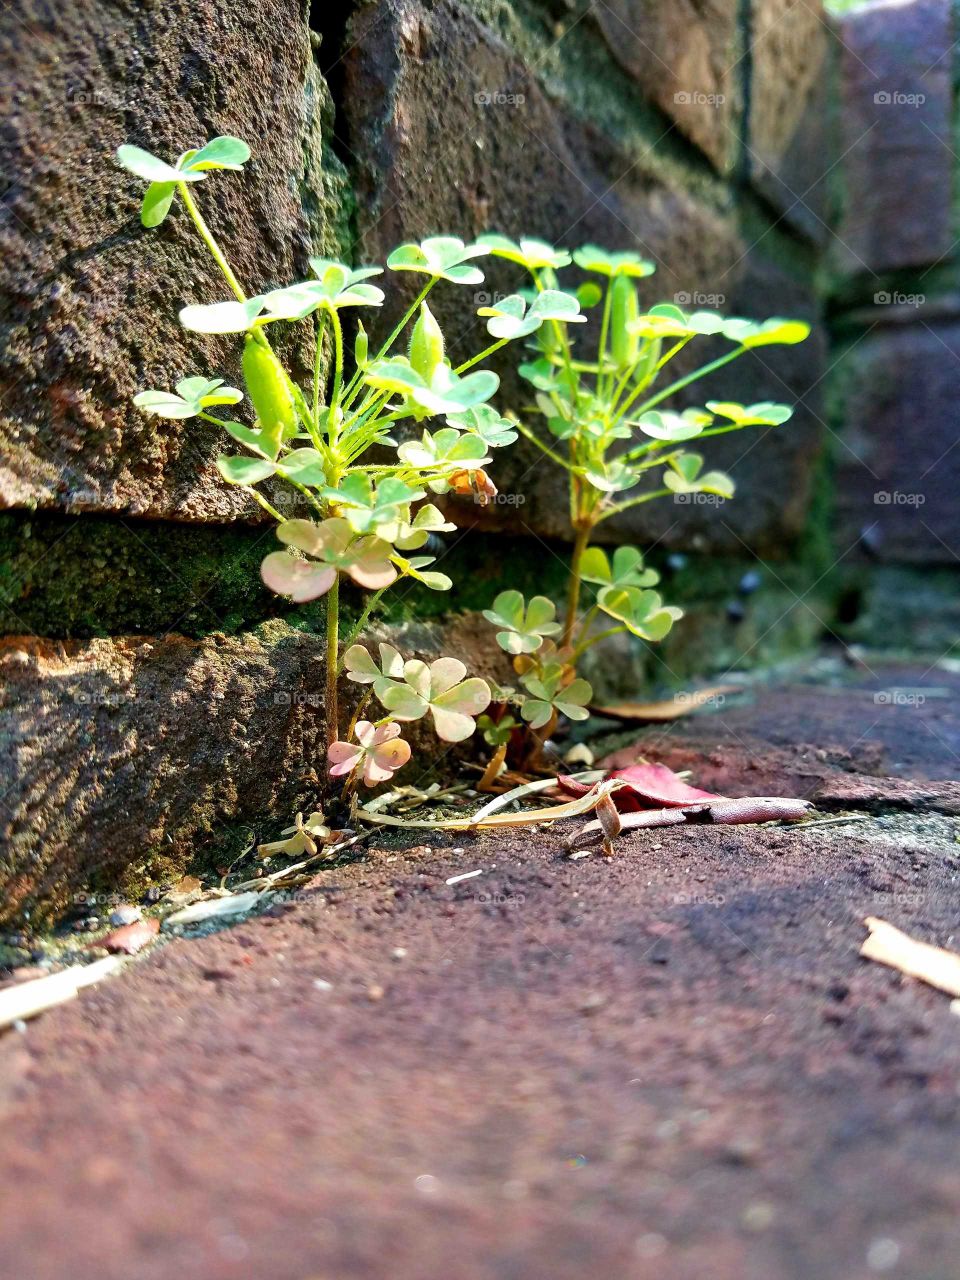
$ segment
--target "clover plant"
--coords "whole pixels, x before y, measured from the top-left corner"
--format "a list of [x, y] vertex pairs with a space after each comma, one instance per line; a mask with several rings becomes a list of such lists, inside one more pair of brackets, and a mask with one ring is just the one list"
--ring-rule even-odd
[[[184, 306], [179, 317], [185, 329], [202, 334], [235, 335], [242, 344], [241, 367], [251, 413], [245, 422], [213, 412], [240, 405], [244, 394], [220, 378], [188, 375], [170, 390], [144, 390], [134, 400], [146, 412], [169, 419], [198, 418], [225, 433], [239, 448], [216, 462], [224, 482], [241, 487], [276, 521], [279, 546], [265, 557], [260, 573], [267, 588], [298, 603], [326, 598], [326, 710], [330, 775], [347, 778], [346, 788], [385, 781], [411, 757], [400, 726], [429, 716], [440, 739], [455, 743], [469, 736], [492, 698], [488, 685], [450, 656], [426, 664], [381, 645], [379, 666], [356, 639], [383, 592], [401, 579], [413, 579], [438, 592], [453, 585], [423, 550], [433, 534], [455, 528], [428, 498], [455, 491], [485, 502], [497, 492], [486, 472], [494, 450], [514, 442], [518, 429], [489, 404], [500, 382], [496, 373], [476, 366], [509, 341], [534, 335], [547, 323], [553, 335], [582, 318], [578, 299], [544, 283], [531, 301], [517, 295], [485, 311], [493, 343], [454, 367], [442, 331], [426, 300], [438, 283], [475, 287], [485, 279], [475, 260], [498, 250], [499, 242], [440, 236], [402, 245], [387, 258], [388, 271], [414, 277], [420, 291], [381, 345], [373, 350], [364, 324], [350, 319], [361, 308], [379, 308], [385, 300], [381, 266], [354, 267], [326, 258], [310, 257], [311, 278], [248, 296], [198, 208], [194, 192], [213, 170], [241, 170], [251, 155], [246, 143], [235, 137], [216, 137], [201, 148], [185, 150], [173, 166], [135, 146], [121, 146], [116, 157], [125, 168], [149, 184], [140, 211], [144, 227], [159, 227], [179, 198], [228, 285], [232, 298]], [[309, 325], [313, 343], [313, 377], [301, 387], [273, 350], [270, 337], [277, 325]], [[350, 637], [341, 645], [339, 591], [342, 578], [372, 593]], [[337, 682], [345, 669], [348, 679], [370, 686], [342, 739]], [[287, 519], [275, 505], [277, 482], [295, 489], [310, 516]], [[542, 672], [537, 697], [544, 703], [556, 696], [550, 672]], [[385, 714], [376, 719], [360, 719], [372, 691]], [[534, 602], [523, 621], [532, 628], [540, 615]], [[572, 704], [578, 691], [570, 685], [564, 694]]]
[[[700, 493], [723, 499], [734, 496], [733, 480], [721, 471], [704, 470], [704, 457], [687, 445], [751, 426], [777, 426], [790, 419], [792, 407], [767, 401], [749, 405], [717, 400], [681, 410], [666, 406], [676, 393], [758, 347], [801, 342], [809, 335], [807, 323], [777, 318], [759, 322], [664, 303], [642, 311], [636, 282], [654, 272], [654, 265], [631, 252], [610, 252], [591, 244], [571, 253], [538, 241], [490, 235], [479, 238], [488, 252], [526, 268], [533, 287], [483, 309], [492, 337], [528, 338], [531, 353], [518, 369], [532, 390], [533, 400], [516, 428], [567, 473], [574, 540], [568, 594], [561, 621], [545, 596], [525, 601], [517, 590], [502, 591], [485, 615], [497, 629], [497, 642], [512, 658], [523, 689], [506, 693], [500, 710], [518, 706], [522, 722], [548, 736], [560, 715], [584, 720], [592, 694], [589, 683], [576, 675], [577, 661], [587, 649], [606, 637], [625, 631], [649, 642], [662, 640], [683, 612], [665, 603], [656, 589], [658, 576], [635, 546], [619, 546], [612, 555], [590, 543], [599, 525], [637, 506], [670, 495], [682, 501]], [[587, 345], [568, 327], [586, 319], [558, 289], [558, 271], [574, 265], [588, 276], [574, 294], [583, 309], [595, 308], [600, 318]], [[705, 337], [728, 343], [727, 349], [692, 372], [670, 379], [666, 368], [689, 345]], [[483, 718], [484, 737], [501, 755], [518, 722], [504, 715]], [[584, 583], [594, 589], [586, 609], [580, 608]]]

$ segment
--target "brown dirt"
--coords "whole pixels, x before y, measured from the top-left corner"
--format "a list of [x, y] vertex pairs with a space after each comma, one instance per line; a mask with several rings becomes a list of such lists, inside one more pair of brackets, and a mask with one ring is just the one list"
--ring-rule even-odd
[[[957, 947], [958, 822], [923, 802], [844, 824], [801, 829], [675, 829], [632, 833], [613, 862], [563, 860], [559, 831], [450, 842], [430, 855], [376, 848], [363, 863], [322, 871], [300, 898], [213, 936], [172, 940], [116, 978], [0, 1042], [0, 1120], [5, 1148], [0, 1186], [0, 1274], [75, 1280], [265, 1277], [275, 1280], [648, 1280], [862, 1280], [880, 1274], [928, 1280], [957, 1280], [960, 1185], [960, 1023], [944, 996], [857, 957], [866, 914], [880, 915], [919, 937]], [[664, 754], [714, 740], [697, 781], [712, 787], [721, 768], [785, 783], [800, 762], [832, 785], [862, 765], [863, 701], [814, 689], [783, 693], [784, 724], [805, 697], [808, 752], [768, 732], [743, 747], [733, 709], [658, 737]], [[945, 761], [959, 725], [947, 699], [891, 708], [911, 749], [910, 778]], [[929, 749], [911, 717], [935, 716]], [[484, 875], [449, 886], [447, 877], [478, 868]], [[762, 697], [752, 727], [763, 732]]]

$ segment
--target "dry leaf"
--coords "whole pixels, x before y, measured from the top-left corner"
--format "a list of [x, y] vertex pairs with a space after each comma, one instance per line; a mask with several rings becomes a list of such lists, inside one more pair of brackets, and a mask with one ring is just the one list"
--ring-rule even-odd
[[87, 944], [91, 948], [103, 948], [111, 952], [134, 955], [155, 938], [159, 932], [160, 924], [157, 919], [140, 919], [115, 929], [100, 939]]
[[715, 698], [731, 692], [741, 692], [741, 686], [719, 685], [695, 691], [680, 693], [669, 699], [646, 703], [626, 702], [602, 706], [592, 705], [590, 709], [596, 714], [623, 720], [635, 720], [655, 722], [666, 722], [675, 720], [694, 711]]
[[79, 990], [95, 983], [112, 973], [126, 962], [119, 956], [110, 956], [86, 965], [75, 965], [65, 970], [0, 990], [0, 1029], [15, 1022], [28, 1019], [46, 1010], [76, 997]]
[[861, 956], [893, 968], [908, 976], [914, 977], [955, 997], [960, 997], [960, 954], [913, 939], [886, 921], [873, 917], [869, 917], [864, 921], [870, 933], [860, 949]]
[[163, 927], [198, 923], [208, 919], [243, 913], [252, 910], [266, 895], [260, 892], [252, 891], [246, 893], [234, 894], [209, 899], [195, 903], [167, 917], [163, 923]]
[[[606, 773], [606, 780], [617, 779], [625, 785], [616, 793], [616, 807], [622, 812], [637, 809], [682, 806], [725, 798], [689, 785], [673, 771], [663, 764], [644, 763], [632, 765]], [[587, 795], [593, 786], [566, 775], [561, 775], [556, 779], [560, 789], [575, 796]]]

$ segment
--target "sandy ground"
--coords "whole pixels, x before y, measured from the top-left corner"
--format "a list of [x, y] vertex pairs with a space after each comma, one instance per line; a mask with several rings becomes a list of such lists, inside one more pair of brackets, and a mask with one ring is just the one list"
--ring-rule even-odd
[[[942, 1280], [960, 1276], [960, 1023], [947, 997], [858, 958], [865, 915], [880, 915], [919, 937], [960, 948], [959, 788], [960, 714], [948, 693], [876, 702], [878, 689], [960, 689], [957, 675], [900, 668], [825, 680], [823, 671], [763, 690], [754, 701], [645, 735], [648, 755], [694, 770], [698, 784], [745, 795], [785, 790], [814, 797], [823, 813], [858, 813], [857, 822], [800, 829], [699, 827], [634, 833], [621, 839], [616, 860], [565, 860], [560, 830], [447, 841], [429, 854], [376, 845], [358, 864], [322, 870], [298, 897], [212, 936], [173, 939], [75, 1002], [0, 1038], [0, 1276], [69, 1280], [367, 1280], [865, 1280], [876, 1275]], [[446, 879], [479, 868], [484, 874], [449, 886]]]

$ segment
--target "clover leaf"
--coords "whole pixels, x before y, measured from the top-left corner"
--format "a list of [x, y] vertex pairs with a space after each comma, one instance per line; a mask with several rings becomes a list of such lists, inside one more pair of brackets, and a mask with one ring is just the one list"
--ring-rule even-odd
[[500, 415], [497, 411], [487, 404], [482, 404], [455, 414], [448, 414], [445, 421], [452, 427], [477, 435], [488, 448], [497, 448], [511, 444], [519, 437], [513, 421]]
[[461, 412], [489, 400], [499, 387], [499, 376], [490, 371], [480, 370], [460, 377], [446, 364], [438, 365], [428, 383], [403, 356], [372, 364], [363, 377], [369, 386], [402, 394], [429, 414], [438, 415]]
[[357, 533], [368, 533], [384, 525], [384, 539], [391, 542], [393, 529], [401, 520], [403, 511], [412, 502], [425, 496], [424, 490], [412, 488], [396, 476], [385, 477], [375, 489], [368, 474], [356, 472], [347, 476], [338, 488], [325, 487], [320, 490], [320, 495], [338, 506], [352, 529]]
[[228, 169], [239, 170], [250, 156], [249, 146], [241, 140], [230, 136], [221, 136], [211, 140], [198, 150], [189, 150], [182, 155], [175, 168], [144, 149], [127, 144], [117, 148], [116, 158], [123, 167], [150, 184], [142, 202], [141, 221], [145, 227], [154, 227], [162, 223], [170, 209], [178, 184], [204, 180], [208, 169]]
[[317, 278], [275, 290], [263, 295], [263, 306], [269, 314], [266, 319], [298, 320], [304, 318], [320, 307], [341, 308], [352, 306], [381, 306], [384, 299], [384, 292], [377, 287], [363, 282], [371, 277], [382, 273], [382, 269], [374, 267], [355, 270], [337, 261], [311, 257], [310, 264]]
[[639, 474], [636, 469], [617, 459], [603, 460], [597, 459], [585, 469], [585, 478], [596, 488], [611, 494], [624, 491], [634, 486], [638, 482]]
[[116, 158], [123, 167], [136, 176], [151, 183], [172, 183], [201, 181], [205, 176], [203, 172], [187, 172], [174, 167], [147, 151], [136, 146], [126, 144], [119, 147], [116, 152]]
[[773, 402], [760, 402], [746, 406], [732, 402], [708, 401], [706, 407], [712, 413], [729, 419], [738, 426], [743, 427], [755, 425], [779, 425], [789, 420], [794, 410], [789, 406]]
[[227, 483], [247, 486], [256, 484], [276, 473], [277, 468], [274, 462], [267, 458], [239, 456], [223, 456], [217, 459], [216, 464], [221, 476]]
[[387, 261], [387, 268], [396, 271], [411, 271], [461, 284], [478, 284], [483, 282], [483, 273], [477, 268], [466, 265], [470, 260], [488, 254], [487, 248], [480, 244], [466, 245], [460, 238], [442, 236], [425, 239], [420, 244], [408, 243], [400, 246], [391, 253]]
[[545, 289], [534, 297], [528, 308], [525, 300], [520, 294], [513, 294], [490, 305], [479, 308], [477, 314], [489, 318], [486, 329], [494, 338], [512, 340], [532, 334], [547, 320], [569, 323], [586, 323], [586, 317], [580, 314], [580, 303], [575, 296], [558, 290]]
[[[445, 427], [432, 434], [424, 430], [421, 439], [402, 443], [397, 450], [399, 458], [409, 466], [420, 470], [431, 469], [460, 470], [469, 464], [472, 469], [488, 464], [491, 460], [483, 440], [474, 435], [462, 434], [454, 428]], [[443, 479], [429, 480], [428, 486], [436, 492], [445, 492], [447, 487]]]
[[671, 304], [660, 304], [630, 323], [627, 329], [630, 333], [650, 339], [667, 338], [691, 338], [697, 336], [707, 336], [725, 331], [726, 321], [718, 312], [700, 310], [687, 314], [680, 308]]
[[358, 768], [362, 768], [362, 780], [368, 788], [392, 778], [394, 772], [408, 762], [411, 756], [411, 749], [408, 743], [400, 737], [401, 729], [399, 724], [393, 722], [377, 725], [360, 719], [355, 727], [356, 744], [337, 740], [328, 747], [329, 775], [335, 777], [348, 775]]
[[475, 717], [489, 706], [491, 698], [490, 689], [485, 681], [477, 677], [465, 679], [467, 668], [457, 658], [442, 657], [429, 664], [414, 659], [404, 664], [402, 681], [384, 678], [374, 681], [374, 690], [382, 705], [400, 721], [418, 720], [430, 712], [438, 736], [444, 741], [459, 742], [470, 736], [475, 728]]
[[225, 170], [240, 171], [251, 155], [249, 146], [241, 139], [228, 135], [222, 135], [208, 141], [202, 148], [185, 152], [178, 163], [178, 169], [185, 174], [201, 173], [208, 170]]
[[181, 309], [179, 317], [182, 326], [191, 331], [210, 334], [219, 334], [243, 332], [251, 328], [263, 309], [264, 301], [263, 296], [256, 296], [242, 302], [231, 300], [213, 304], [201, 304], [189, 305]]
[[347, 520], [335, 516], [318, 523], [303, 519], [286, 520], [277, 527], [277, 536], [280, 541], [301, 551], [311, 559], [299, 559], [286, 550], [270, 553], [261, 564], [261, 576], [266, 586], [278, 594], [290, 596], [298, 604], [323, 596], [332, 587], [338, 572], [348, 574], [358, 585], [371, 589], [380, 589], [393, 583], [398, 575], [389, 559], [390, 549], [388, 544], [373, 536], [357, 538]]
[[659, 574], [653, 569], [644, 567], [643, 555], [637, 548], [625, 545], [617, 547], [613, 554], [612, 565], [603, 549], [595, 546], [589, 547], [584, 551], [581, 561], [581, 576], [584, 581], [604, 587], [609, 586], [647, 588], [659, 582]]
[[610, 586], [602, 588], [597, 597], [597, 603], [603, 611], [624, 625], [632, 634], [649, 641], [659, 641], [669, 632], [674, 622], [683, 616], [683, 611], [673, 606], [664, 606], [661, 598], [657, 592], [632, 586]]
[[377, 679], [402, 680], [404, 661], [400, 653], [392, 646], [380, 642], [379, 647], [380, 662], [379, 666], [364, 645], [356, 644], [347, 649], [343, 656], [343, 664], [348, 679], [360, 684], [373, 684]]
[[530, 238], [522, 238], [518, 241], [514, 241], [502, 235], [492, 233], [479, 236], [476, 244], [483, 246], [490, 255], [504, 259], [525, 267], [532, 272], [544, 268], [556, 270], [571, 264], [571, 255], [565, 250], [557, 250], [547, 243], [538, 239]]
[[654, 264], [631, 252], [609, 252], [591, 243], [577, 250], [572, 254], [574, 262], [584, 270], [610, 277], [623, 274], [634, 278], [646, 277], [657, 269]]
[[394, 562], [404, 576], [409, 576], [432, 590], [439, 591], [446, 591], [451, 589], [453, 584], [452, 579], [447, 575], [438, 571], [429, 571], [426, 567], [436, 562], [436, 557], [430, 556], [422, 556], [406, 559], [400, 556], [394, 556]]
[[562, 627], [555, 620], [556, 608], [553, 602], [544, 596], [534, 596], [527, 605], [519, 590], [507, 590], [496, 596], [491, 609], [483, 611], [484, 617], [493, 624], [504, 629], [497, 633], [496, 639], [501, 648], [512, 654], [532, 653], [540, 648], [545, 637], [559, 633]]
[[430, 533], [449, 532], [455, 530], [456, 525], [446, 520], [438, 508], [429, 502], [418, 508], [411, 521], [409, 510], [398, 513], [399, 517], [397, 529], [393, 537], [389, 539], [398, 550], [415, 550], [427, 543]]
[[810, 335], [811, 325], [801, 321], [772, 318], [763, 322], [756, 322], [744, 319], [732, 318], [725, 322], [722, 330], [725, 337], [749, 349], [767, 345], [793, 345], [805, 340]]
[[711, 414], [694, 409], [688, 409], [680, 413], [668, 411], [651, 410], [641, 416], [633, 425], [637, 427], [645, 434], [657, 440], [674, 443], [688, 440], [697, 437], [712, 420]]
[[153, 390], [145, 390], [134, 397], [133, 403], [147, 412], [169, 419], [185, 419], [196, 416], [205, 409], [213, 406], [238, 403], [243, 397], [241, 391], [226, 385], [223, 379], [208, 379], [201, 377], [192, 377], [180, 380], [176, 385], [176, 393]]
[[663, 484], [674, 493], [683, 494], [702, 492], [714, 494], [724, 498], [733, 498], [735, 488], [733, 480], [723, 472], [713, 471], [702, 474], [703, 457], [690, 452], [677, 455], [669, 460], [670, 469], [664, 472]]
[[580, 678], [564, 683], [569, 668], [564, 668], [560, 663], [549, 664], [539, 675], [531, 673], [521, 678], [521, 682], [530, 696], [524, 699], [521, 708], [521, 717], [533, 728], [540, 728], [549, 722], [555, 712], [573, 720], [585, 720], [588, 716], [587, 706], [593, 695], [592, 687], [587, 680]]

